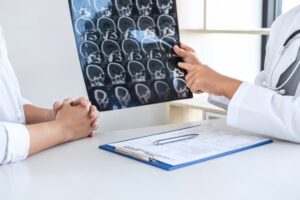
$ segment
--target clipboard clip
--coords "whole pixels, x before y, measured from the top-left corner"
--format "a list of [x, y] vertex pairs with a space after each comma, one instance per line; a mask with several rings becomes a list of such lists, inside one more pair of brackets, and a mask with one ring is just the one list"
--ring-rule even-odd
[[138, 152], [134, 152], [124, 148], [116, 147], [115, 146], [115, 151], [122, 154], [138, 159], [143, 161], [150, 162], [156, 162], [156, 160], [152, 157], [147, 155], [136, 153]]

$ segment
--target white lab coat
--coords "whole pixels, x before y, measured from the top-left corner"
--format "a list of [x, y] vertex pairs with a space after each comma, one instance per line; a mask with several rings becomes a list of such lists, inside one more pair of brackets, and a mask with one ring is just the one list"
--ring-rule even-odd
[[297, 91], [295, 96], [283, 96], [263, 86], [263, 82], [266, 82], [275, 63], [279, 58], [279, 61], [271, 80], [271, 86], [275, 87], [277, 84], [281, 75], [289, 68], [296, 59], [300, 46], [300, 35], [298, 35], [291, 40], [290, 43], [282, 55], [280, 53], [284, 43], [289, 36], [295, 31], [300, 29], [300, 6], [298, 6], [280, 17], [272, 24], [270, 35], [267, 46], [267, 50], [265, 64], [265, 71], [261, 72], [256, 79], [255, 84], [243, 83], [238, 90], [228, 105], [228, 114], [227, 121], [228, 125], [241, 129], [269, 136], [276, 138], [300, 143], [300, 85], [298, 85]]
[[25, 121], [23, 105], [30, 103], [24, 99], [21, 95], [18, 82], [14, 72], [8, 59], [6, 45], [3, 36], [3, 32], [0, 26], [0, 103], [0, 165], [6, 163], [18, 161], [24, 159], [28, 156], [28, 152], [30, 143], [30, 140], [28, 131], [24, 125]]

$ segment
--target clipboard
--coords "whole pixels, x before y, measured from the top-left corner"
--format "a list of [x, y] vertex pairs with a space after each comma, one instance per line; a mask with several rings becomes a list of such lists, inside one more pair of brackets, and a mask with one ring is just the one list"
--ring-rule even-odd
[[[108, 144], [99, 146], [99, 149], [101, 149], [115, 154], [141, 162], [145, 164], [149, 165], [165, 170], [170, 171], [189, 166], [195, 164], [204, 162], [210, 160], [225, 156], [243, 151], [258, 147], [264, 145], [274, 142], [270, 139], [259, 137], [261, 140], [250, 145], [242, 146], [242, 147], [220, 153], [218, 153], [200, 159], [196, 159], [191, 161], [178, 164], [174, 165], [169, 164], [165, 162], [160, 161], [156, 159], [139, 154], [135, 153], [136, 152], [129, 151], [126, 149], [118, 148], [113, 145], [118, 143]], [[181, 128], [183, 129], [178, 129], [166, 132], [163, 132], [155, 134], [149, 136], [141, 137], [129, 140], [118, 142], [119, 143], [137, 140], [151, 137], [161, 135], [161, 136], [165, 134], [170, 133], [177, 131], [182, 131], [197, 127], [201, 127], [199, 126], [190, 126], [192, 127]]]

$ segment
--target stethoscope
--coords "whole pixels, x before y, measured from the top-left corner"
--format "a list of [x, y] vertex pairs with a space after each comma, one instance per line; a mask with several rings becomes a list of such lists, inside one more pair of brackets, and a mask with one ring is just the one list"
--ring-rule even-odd
[[286, 90], [282, 88], [291, 80], [291, 79], [296, 72], [299, 67], [300, 69], [300, 59], [299, 61], [294, 69], [287, 79], [283, 82], [280, 86], [276, 87], [271, 86], [271, 82], [274, 72], [277, 67], [281, 57], [287, 48], [290, 43], [290, 42], [296, 35], [300, 34], [300, 29], [298, 29], [289, 36], [284, 43], [282, 49], [280, 50], [280, 54], [277, 59], [273, 67], [267, 80], [262, 83], [264, 87], [265, 87], [272, 90], [277, 92], [282, 95], [284, 95], [286, 94]]

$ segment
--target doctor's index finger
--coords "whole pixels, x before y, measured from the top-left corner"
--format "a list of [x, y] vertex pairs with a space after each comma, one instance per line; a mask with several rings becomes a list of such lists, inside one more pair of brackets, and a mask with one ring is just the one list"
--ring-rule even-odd
[[188, 71], [188, 72], [192, 70], [193, 70], [194, 66], [190, 64], [181, 62], [179, 62], [178, 65], [179, 67], [184, 69]]
[[195, 50], [191, 47], [184, 43], [180, 43], [181, 48], [185, 50], [195, 52]]
[[184, 58], [187, 57], [188, 54], [187, 51], [186, 51], [178, 46], [179, 45], [175, 45], [173, 48], [173, 49], [177, 56]]

